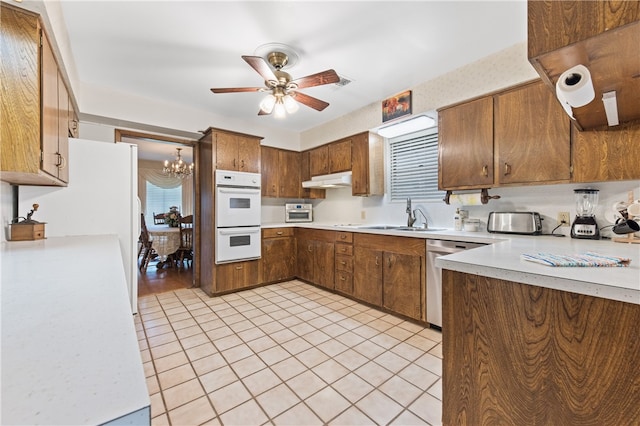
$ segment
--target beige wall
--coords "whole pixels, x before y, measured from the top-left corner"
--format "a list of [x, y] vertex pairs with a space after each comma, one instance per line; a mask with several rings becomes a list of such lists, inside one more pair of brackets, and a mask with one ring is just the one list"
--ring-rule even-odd
[[[526, 43], [519, 43], [509, 48], [414, 87], [408, 89], [412, 90], [413, 106], [413, 115], [435, 110], [441, 107], [455, 103], [539, 77], [527, 59], [527, 48]], [[341, 117], [333, 121], [301, 133], [300, 138], [301, 150], [310, 148], [367, 130], [374, 129], [382, 125], [381, 100], [380, 101]]]

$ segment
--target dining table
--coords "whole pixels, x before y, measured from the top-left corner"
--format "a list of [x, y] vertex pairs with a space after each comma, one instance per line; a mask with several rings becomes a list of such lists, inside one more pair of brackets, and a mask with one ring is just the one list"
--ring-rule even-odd
[[160, 257], [160, 261], [156, 265], [157, 269], [161, 269], [168, 264], [167, 260], [169, 256], [177, 251], [181, 245], [180, 228], [178, 227], [171, 227], [166, 224], [160, 224], [158, 225], [148, 225], [147, 229], [152, 241], [152, 246]]

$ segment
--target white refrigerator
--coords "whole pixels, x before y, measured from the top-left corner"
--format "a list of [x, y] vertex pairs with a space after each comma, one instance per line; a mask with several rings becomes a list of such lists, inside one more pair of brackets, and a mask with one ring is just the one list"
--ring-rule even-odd
[[[137, 196], [138, 186], [137, 144], [100, 142], [73, 138], [69, 140], [69, 185], [64, 187], [19, 186], [19, 212], [29, 212], [33, 203], [39, 203], [39, 208], [33, 218], [41, 222], [46, 222], [45, 237], [114, 234], [118, 235], [126, 279], [133, 313], [137, 313], [138, 272], [137, 267], [137, 248], [140, 231], [140, 204]], [[73, 268], [73, 259], [69, 259], [69, 267]], [[100, 274], [100, 270], [95, 270], [96, 274]], [[87, 278], [89, 286], [91, 277]]]

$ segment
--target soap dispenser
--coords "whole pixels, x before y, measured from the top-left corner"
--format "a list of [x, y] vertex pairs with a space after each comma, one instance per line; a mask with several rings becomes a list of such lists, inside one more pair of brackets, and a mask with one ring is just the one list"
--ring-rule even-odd
[[454, 229], [457, 231], [461, 231], [463, 226], [462, 224], [462, 220], [459, 207], [458, 209], [457, 207], [454, 217]]

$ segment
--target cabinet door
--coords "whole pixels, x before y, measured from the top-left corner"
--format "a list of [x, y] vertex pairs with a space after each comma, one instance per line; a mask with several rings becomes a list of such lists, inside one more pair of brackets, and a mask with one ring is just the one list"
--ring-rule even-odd
[[278, 154], [279, 178], [279, 182], [278, 193], [280, 198], [299, 198], [301, 190], [300, 157], [300, 153], [286, 150], [279, 150]]
[[352, 142], [350, 138], [346, 140], [329, 144], [328, 151], [330, 173], [342, 172], [352, 170]]
[[352, 156], [352, 195], [369, 195], [369, 147], [367, 134], [361, 134], [352, 138], [351, 152]]
[[323, 241], [315, 241], [314, 272], [314, 283], [330, 289], [334, 289], [334, 243]]
[[569, 119], [551, 92], [542, 84], [542, 81], [495, 96], [495, 163], [496, 179], [498, 184], [570, 182], [570, 127]]
[[294, 239], [289, 237], [277, 238], [265, 239], [262, 244], [263, 278], [264, 282], [270, 282], [281, 281], [293, 277], [295, 274], [294, 268], [295, 264], [294, 259]]
[[297, 244], [297, 260], [296, 275], [300, 278], [310, 282], [314, 282], [314, 243], [312, 240], [302, 239], [298, 239]]
[[221, 132], [216, 134], [216, 168], [222, 170], [227, 170], [238, 171], [238, 163], [237, 159], [238, 155], [238, 136]]
[[579, 131], [573, 127], [572, 132], [573, 182], [595, 182], [621, 180], [640, 180], [640, 158], [637, 141], [640, 141], [640, 123], [629, 123], [602, 130]]
[[58, 154], [58, 123], [59, 119], [58, 114], [58, 70], [53, 53], [52, 49], [47, 38], [43, 36], [42, 45], [42, 84], [41, 88], [42, 106], [42, 170], [55, 177], [58, 177], [58, 166], [60, 164], [60, 158]]
[[[301, 182], [306, 181], [311, 179], [310, 162], [310, 151], [304, 151], [300, 153], [300, 168]], [[311, 199], [321, 199], [325, 198], [326, 193], [326, 189], [312, 188], [302, 188], [300, 192], [300, 198]]]
[[321, 175], [329, 174], [328, 155], [328, 145], [323, 145], [323, 146], [310, 150], [310, 177]]
[[365, 247], [354, 246], [354, 273], [353, 294], [356, 298], [378, 306], [382, 306], [382, 271], [383, 253], [381, 250], [377, 250]]
[[480, 188], [492, 186], [494, 181], [493, 164], [493, 97], [487, 97], [439, 111], [439, 189], [455, 189]]
[[422, 277], [424, 273], [422, 266], [423, 262], [420, 256], [401, 254], [389, 252], [384, 252], [383, 293], [384, 307], [398, 313], [418, 320], [422, 319], [422, 300], [424, 296], [422, 290]]
[[243, 172], [260, 173], [260, 141], [259, 139], [244, 137], [238, 137], [238, 159], [237, 163], [238, 165], [237, 170]]
[[[2, 55], [0, 62], [0, 72], [2, 80], [0, 87], [0, 102], [2, 102], [2, 122], [0, 126], [0, 162], [2, 172], [14, 172], [34, 175], [38, 173], [41, 167], [40, 84], [39, 51], [40, 29], [37, 17], [8, 6], [3, 2], [1, 3], [0, 48]], [[8, 173], [1, 173], [6, 178]]]
[[261, 177], [262, 181], [261, 186], [262, 196], [267, 197], [278, 197], [278, 187], [279, 175], [278, 166], [279, 150], [275, 148], [265, 146], [261, 146], [261, 155], [262, 159], [261, 164]]
[[60, 73], [58, 73], [58, 147], [57, 151], [59, 155], [59, 160], [60, 164], [58, 168], [58, 178], [64, 182], [69, 181], [69, 125], [69, 95], [64, 82]]
[[261, 276], [260, 275], [259, 268], [260, 262], [256, 260], [252, 261], [238, 262], [218, 265], [216, 267], [217, 291], [221, 292], [239, 289], [259, 284]]

